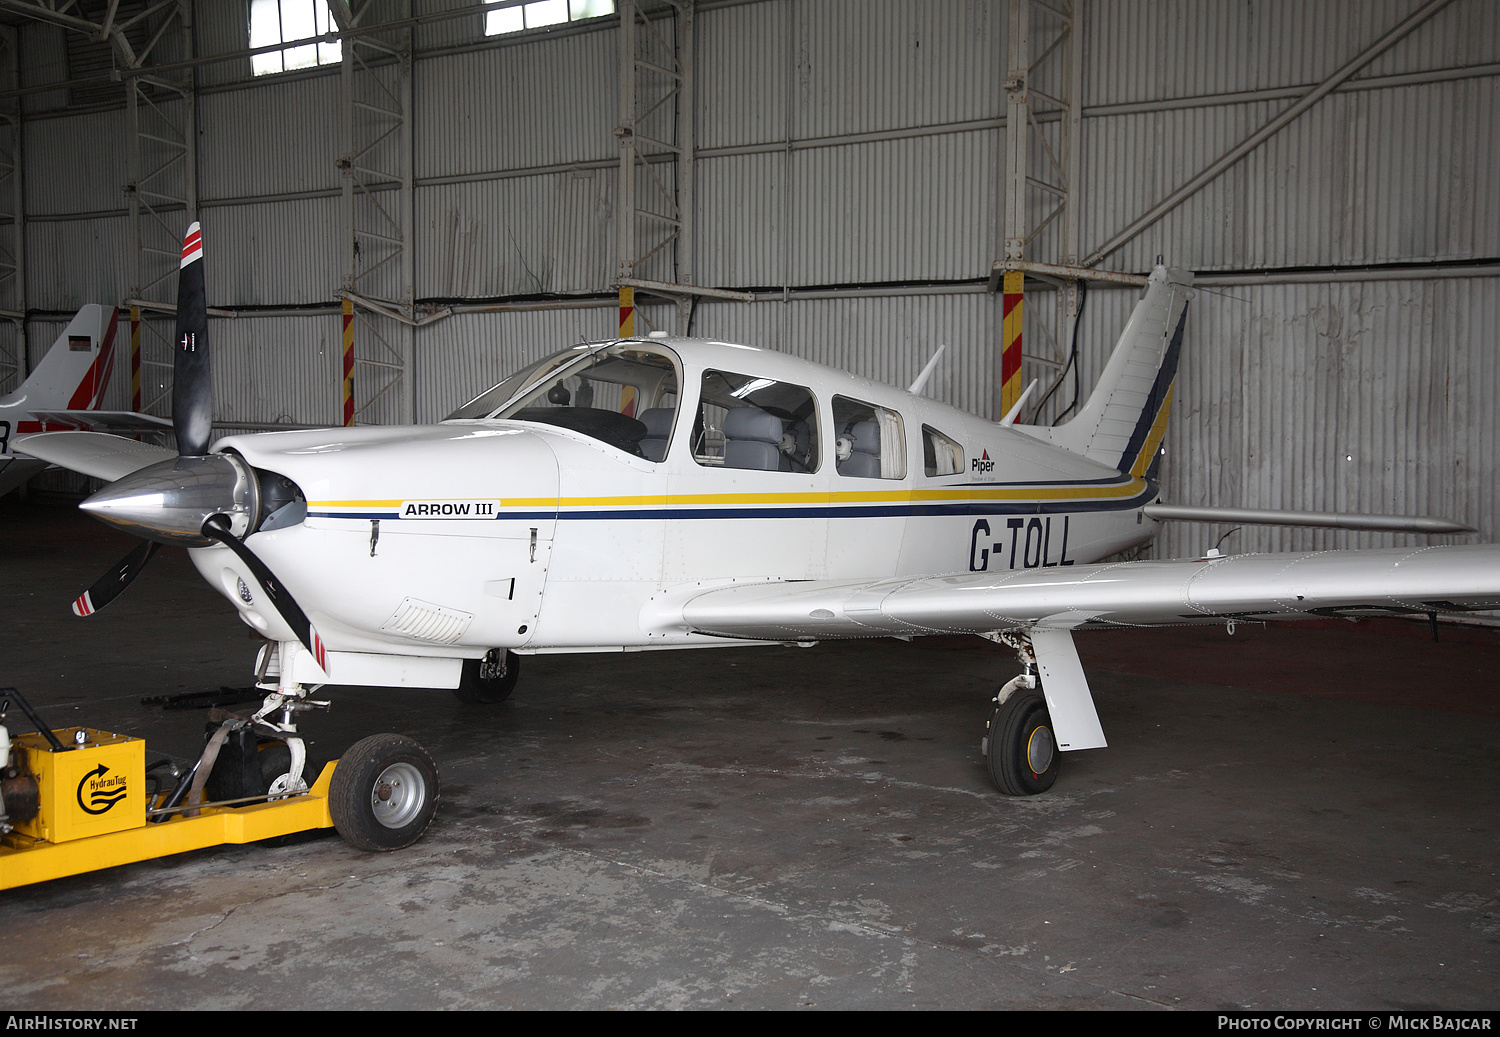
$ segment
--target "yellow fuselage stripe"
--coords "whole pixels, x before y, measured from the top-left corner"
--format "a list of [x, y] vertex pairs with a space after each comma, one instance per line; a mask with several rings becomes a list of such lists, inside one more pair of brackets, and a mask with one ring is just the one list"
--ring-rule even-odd
[[1128, 482], [1104, 486], [1026, 486], [990, 489], [976, 488], [958, 488], [935, 490], [812, 492], [792, 494], [672, 494], [601, 497], [523, 498], [418, 498], [375, 500], [309, 501], [308, 508], [396, 508], [407, 502], [481, 500], [498, 500], [501, 507], [514, 508], [558, 507], [565, 508], [629, 507], [634, 506], [735, 505], [942, 502], [1087, 499], [1125, 498], [1140, 493], [1145, 487], [1145, 480], [1137, 476]]

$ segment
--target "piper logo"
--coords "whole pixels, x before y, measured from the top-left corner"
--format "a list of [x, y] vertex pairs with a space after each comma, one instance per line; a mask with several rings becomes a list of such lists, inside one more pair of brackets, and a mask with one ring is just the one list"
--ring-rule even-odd
[[986, 448], [983, 452], [981, 457], [971, 459], [971, 471], [982, 474], [991, 472], [995, 466], [995, 462], [988, 457], [988, 453]]
[[126, 778], [123, 774], [111, 775], [108, 767], [101, 763], [93, 770], [85, 774], [79, 783], [76, 794], [79, 807], [88, 814], [99, 815], [106, 813], [127, 795]]

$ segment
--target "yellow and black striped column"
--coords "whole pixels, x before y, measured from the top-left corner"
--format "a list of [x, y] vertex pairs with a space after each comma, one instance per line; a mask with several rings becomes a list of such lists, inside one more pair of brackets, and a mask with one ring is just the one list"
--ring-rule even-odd
[[1019, 399], [1021, 390], [1022, 333], [1023, 298], [1023, 273], [1019, 271], [1006, 271], [1003, 280], [1003, 304], [1001, 382], [1001, 414], [1007, 414]]
[[634, 325], [633, 312], [635, 307], [633, 287], [623, 286], [619, 288], [619, 337], [625, 338], [634, 337]]

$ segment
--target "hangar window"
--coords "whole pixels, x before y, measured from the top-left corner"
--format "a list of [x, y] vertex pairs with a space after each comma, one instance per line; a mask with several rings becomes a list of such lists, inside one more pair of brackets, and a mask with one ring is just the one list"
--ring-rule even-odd
[[845, 477], [900, 479], [905, 478], [906, 470], [903, 425], [900, 415], [889, 409], [835, 395], [832, 401], [836, 455], [836, 470]]
[[485, 34], [491, 36], [610, 15], [614, 13], [615, 7], [613, 0], [502, 0], [502, 2], [486, 4], [485, 19]]
[[958, 474], [964, 472], [964, 450], [957, 442], [935, 429], [924, 424], [922, 428], [924, 456], [924, 472], [929, 477]]
[[[249, 14], [249, 44], [252, 49], [312, 39], [335, 30], [326, 0], [251, 0]], [[257, 76], [342, 62], [341, 41], [330, 42], [311, 42], [251, 56], [252, 70]]]
[[819, 466], [816, 406], [811, 392], [803, 387], [766, 378], [709, 370], [704, 373], [698, 410], [692, 434], [694, 460], [705, 466], [790, 472], [815, 472]]

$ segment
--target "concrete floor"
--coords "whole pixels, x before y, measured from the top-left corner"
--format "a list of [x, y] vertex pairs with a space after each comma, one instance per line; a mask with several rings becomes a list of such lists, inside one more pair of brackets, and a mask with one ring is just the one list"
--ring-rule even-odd
[[[1422, 627], [1393, 623], [1323, 628], [1214, 628], [1079, 636], [1111, 748], [1070, 755], [1052, 793], [1010, 800], [991, 790], [978, 751], [988, 694], [1014, 670], [1006, 654], [974, 638], [528, 660], [513, 700], [496, 707], [463, 707], [446, 692], [335, 689], [333, 710], [304, 725], [326, 758], [371, 732], [402, 731], [426, 745], [442, 770], [444, 804], [424, 840], [397, 854], [365, 855], [330, 835], [285, 845], [213, 849], [0, 893], [0, 989], [6, 1009], [319, 1008], [1493, 1008], [1500, 1004], [1500, 899], [1495, 843], [1500, 804], [1500, 640], [1450, 632], [1434, 647]], [[56, 726], [83, 724], [145, 736], [150, 754], [197, 755], [205, 715], [142, 708], [142, 696], [247, 684], [252, 646], [228, 605], [202, 585], [181, 552], [166, 551], [114, 607], [86, 621], [71, 617], [67, 603], [132, 545], [59, 501], [0, 502], [0, 684], [20, 687]]]

